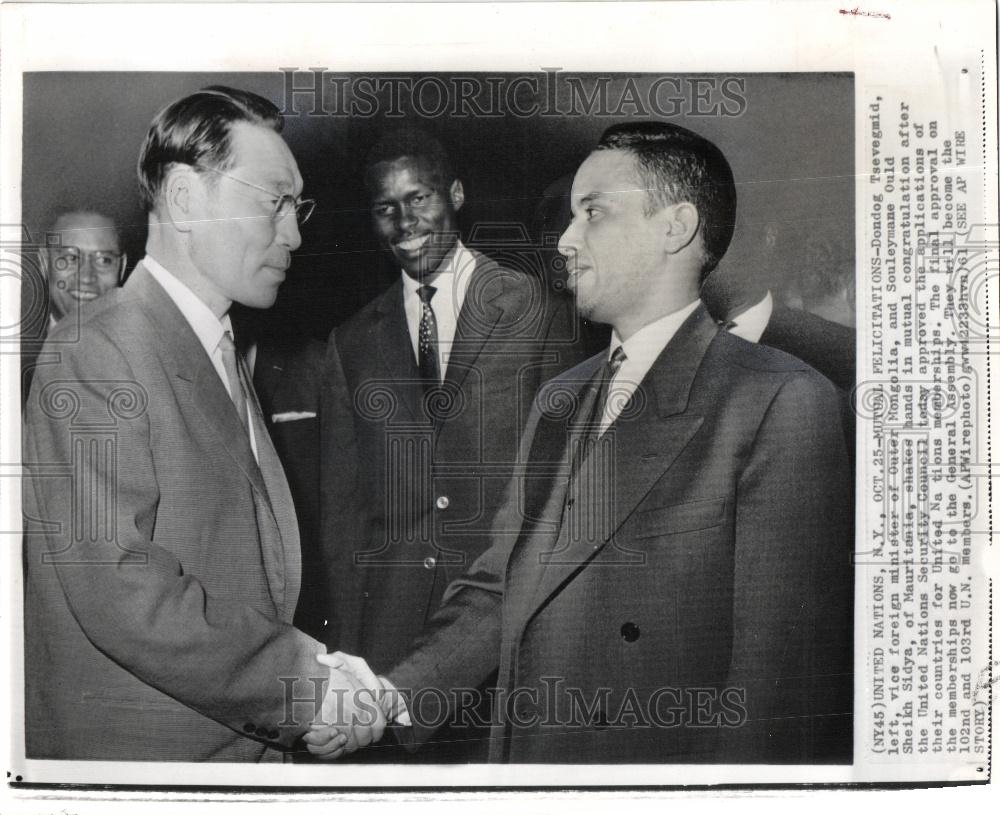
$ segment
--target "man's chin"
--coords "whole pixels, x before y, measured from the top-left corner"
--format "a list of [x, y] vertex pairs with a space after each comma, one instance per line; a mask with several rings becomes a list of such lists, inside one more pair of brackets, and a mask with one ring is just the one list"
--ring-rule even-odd
[[276, 287], [272, 290], [256, 292], [238, 301], [242, 305], [250, 308], [261, 309], [266, 309], [272, 307], [277, 300], [278, 288]]
[[416, 280], [422, 280], [435, 275], [438, 271], [444, 256], [437, 256], [424, 254], [415, 259], [411, 257], [402, 258], [396, 255], [396, 258], [402, 268], [410, 277]]

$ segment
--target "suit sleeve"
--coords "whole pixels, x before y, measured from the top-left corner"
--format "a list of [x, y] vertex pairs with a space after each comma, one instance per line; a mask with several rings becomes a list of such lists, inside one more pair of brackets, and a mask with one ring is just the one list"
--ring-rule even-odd
[[851, 751], [853, 531], [853, 504], [851, 480], [834, 387], [816, 374], [795, 374], [780, 388], [765, 414], [737, 487], [735, 552], [733, 653], [728, 686], [744, 690], [747, 720], [728, 743], [745, 756], [766, 755], [776, 761], [816, 761], [848, 759]]
[[[149, 686], [242, 733], [290, 746], [313, 719], [312, 705], [286, 708], [286, 692], [291, 681], [302, 680], [294, 689], [296, 696], [312, 696], [311, 677], [322, 681], [324, 673], [314, 658], [324, 647], [296, 629], [245, 604], [213, 595], [170, 551], [154, 541], [162, 478], [179, 477], [154, 458], [152, 440], [159, 428], [151, 425], [145, 401], [147, 395], [120, 349], [102, 332], [85, 325], [79, 342], [61, 354], [61, 362], [40, 369], [26, 419], [25, 459], [26, 569], [63, 594], [73, 617], [94, 647]], [[71, 477], [52, 477], [51, 467], [72, 463]], [[191, 500], [211, 501], [204, 494]]]

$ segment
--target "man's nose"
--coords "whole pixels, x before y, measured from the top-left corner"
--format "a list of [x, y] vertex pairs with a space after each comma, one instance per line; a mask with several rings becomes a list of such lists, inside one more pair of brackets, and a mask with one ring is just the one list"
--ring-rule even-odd
[[78, 275], [81, 280], [90, 281], [96, 280], [97, 276], [93, 255], [88, 253], [81, 256]]
[[411, 206], [404, 204], [399, 208], [398, 227], [401, 231], [409, 231], [417, 224], [417, 217]]
[[558, 251], [565, 257], [569, 259], [576, 255], [579, 243], [575, 219], [568, 225], [560, 237], [557, 246]]
[[279, 243], [284, 246], [290, 251], [294, 251], [300, 247], [301, 243], [301, 235], [299, 229], [298, 221], [295, 213], [289, 213], [280, 219], [279, 218], [277, 234]]

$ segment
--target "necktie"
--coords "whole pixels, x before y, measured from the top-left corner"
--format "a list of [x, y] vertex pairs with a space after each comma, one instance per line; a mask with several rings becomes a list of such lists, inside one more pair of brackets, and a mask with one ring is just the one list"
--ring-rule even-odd
[[572, 461], [571, 472], [574, 479], [580, 463], [587, 456], [600, 437], [602, 421], [612, 381], [627, 358], [622, 346], [615, 349], [597, 376], [590, 384], [581, 404], [578, 415], [581, 419], [587, 417], [583, 423], [578, 422], [577, 426], [581, 431]]
[[438, 350], [437, 324], [434, 312], [430, 302], [436, 292], [436, 288], [429, 285], [423, 285], [417, 291], [422, 304], [422, 312], [419, 327], [419, 367], [422, 378], [429, 384], [440, 384], [441, 380]]
[[602, 372], [599, 389], [595, 406], [595, 414], [592, 420], [593, 426], [593, 433], [595, 437], [601, 435], [601, 428], [610, 390], [610, 386], [627, 357], [622, 346], [618, 346], [612, 353]]
[[235, 344], [231, 333], [227, 330], [221, 337], [218, 346], [222, 356], [223, 365], [228, 379], [230, 395], [244, 429], [249, 433], [249, 421], [247, 397], [239, 370]]
[[252, 437], [256, 445], [256, 457], [264, 485], [267, 501], [277, 527], [278, 540], [261, 539], [263, 559], [272, 596], [283, 619], [290, 622], [298, 594], [298, 574], [286, 571], [286, 548], [294, 553], [299, 547], [298, 527], [293, 502], [283, 469], [272, 444], [252, 388], [250, 377], [243, 363], [242, 355], [237, 352], [231, 333], [226, 331], [220, 341], [219, 345], [233, 401], [245, 429], [250, 435], [250, 422], [253, 428]]

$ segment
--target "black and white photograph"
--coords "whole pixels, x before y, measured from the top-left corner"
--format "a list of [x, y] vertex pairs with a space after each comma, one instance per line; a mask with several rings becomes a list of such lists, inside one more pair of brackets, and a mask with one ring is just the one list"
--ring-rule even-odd
[[[22, 8], [4, 76], [3, 194], [3, 398], [4, 492], [11, 754], [8, 796], [51, 784], [240, 789], [531, 789], [989, 781], [992, 681], [989, 589], [989, 359], [996, 354], [996, 213], [989, 210], [988, 110], [996, 111], [996, 51], [942, 47], [939, 70], [961, 86], [943, 111], [860, 55], [802, 57], [805, 41], [783, 44], [769, 66], [761, 41], [726, 60], [723, 44], [740, 40], [732, 20], [708, 56], [646, 52], [656, 30], [686, 43], [718, 4], [576, 4], [584, 39], [546, 53], [538, 26], [570, 11], [569, 4], [371, 5], [192, 8], [191, 54], [168, 66], [160, 46], [109, 59], [79, 42], [80, 61], [54, 55], [65, 23], [39, 58], [26, 53], [37, 8]], [[847, 43], [891, 23], [927, 27], [893, 2], [885, 12], [812, 4]], [[163, 9], [106, 9], [110, 41], [166, 19]], [[318, 25], [298, 44], [286, 31], [269, 54], [254, 45], [283, 16], [301, 27], [313, 10]], [[470, 57], [462, 31], [493, 41], [523, 28], [527, 42]], [[587, 61], [588, 46], [617, 18], [610, 56]], [[813, 16], [760, 21], [822, 35]], [[318, 20], [357, 24], [340, 30], [323, 56]], [[239, 14], [219, 36], [214, 60], [209, 22]], [[735, 3], [743, 20], [776, 5]], [[960, 22], [990, 15], [968, 2]], [[433, 39], [402, 42], [410, 25]]]

